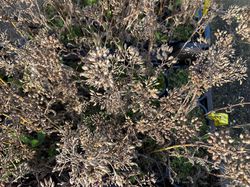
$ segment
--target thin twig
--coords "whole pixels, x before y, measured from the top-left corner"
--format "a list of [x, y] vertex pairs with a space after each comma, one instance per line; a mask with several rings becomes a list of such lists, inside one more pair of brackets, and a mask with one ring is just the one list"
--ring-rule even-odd
[[242, 107], [246, 105], [250, 105], [250, 102], [240, 102], [242, 103], [232, 104], [234, 105], [229, 105], [226, 107], [224, 107], [216, 109], [213, 110], [208, 112], [209, 113], [204, 114], [207, 115], [211, 113], [211, 112], [215, 112], [224, 110], [231, 109], [235, 107], [242, 106]]
[[[218, 150], [216, 151], [220, 150], [223, 151], [223, 149], [219, 147], [215, 147], [203, 144], [182, 144], [178, 145], [175, 145], [164, 148], [159, 149], [152, 152], [150, 153], [155, 153], [159, 152], [168, 151], [172, 149], [184, 148], [189, 147], [199, 147], [197, 148], [201, 147], [213, 150]], [[230, 152], [229, 149], [228, 152]]]
[[249, 127], [250, 125], [250, 123], [248, 123], [246, 124], [239, 125], [233, 126], [231, 127], [233, 128], [238, 128]]

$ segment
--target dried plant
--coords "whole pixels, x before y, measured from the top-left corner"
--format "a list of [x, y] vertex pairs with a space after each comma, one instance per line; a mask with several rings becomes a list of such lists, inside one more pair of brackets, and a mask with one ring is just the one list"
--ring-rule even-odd
[[[210, 88], [234, 81], [243, 81], [246, 77], [246, 62], [235, 55], [234, 42], [234, 34], [219, 30], [215, 34], [215, 41], [208, 50], [200, 50], [185, 70], [187, 75], [185, 83], [170, 89], [166, 89], [165, 82], [160, 82], [159, 77], [169, 70], [174, 70], [180, 62], [179, 57], [188, 42], [197, 35], [197, 42], [207, 42], [201, 34], [207, 22], [217, 15], [221, 17], [230, 25], [235, 17], [238, 24], [235, 32], [248, 41], [249, 12], [247, 7], [232, 7], [222, 13], [218, 10], [215, 1], [198, 22], [195, 17], [198, 7], [202, 7], [201, 1], [192, 1], [184, 0], [180, 3], [173, 1], [151, 0], [126, 1], [118, 0], [83, 1], [73, 0], [48, 0], [40, 1], [34, 0], [22, 1], [3, 0], [0, 9], [0, 20], [10, 24], [19, 37], [18, 41], [11, 40], [10, 31], [2, 32], [0, 38], [0, 184], [22, 183], [29, 176], [27, 180], [31, 186], [53, 187], [57, 185], [66, 186], [152, 186], [161, 185], [166, 178], [171, 182], [187, 182], [194, 185], [214, 170], [217, 177], [226, 178], [232, 185], [249, 186], [249, 138], [248, 131], [239, 133], [217, 128], [216, 132], [204, 132], [204, 115], [193, 114], [199, 98]], [[180, 164], [176, 158], [182, 158], [197, 169], [193, 177], [182, 176], [174, 163]], [[176, 55], [170, 41], [175, 40], [176, 32], [180, 29], [188, 33], [180, 36], [184, 45]], [[186, 25], [190, 26], [191, 31], [185, 31]], [[165, 97], [159, 97], [163, 91]], [[185, 181], [180, 180], [186, 177]]]
[[215, 33], [216, 39], [216, 43], [207, 51], [203, 52], [190, 68], [191, 72], [192, 72], [191, 77], [193, 84], [197, 85], [201, 88], [207, 90], [213, 86], [220, 86], [228, 82], [231, 82], [237, 80], [241, 82], [247, 77], [246, 73], [247, 69], [246, 64], [241, 58], [235, 56], [235, 50], [233, 47], [233, 36], [229, 34], [225, 31], [219, 31]]
[[250, 21], [249, 15], [250, 17], [249, 8], [250, 7], [244, 6], [246, 7], [232, 6], [225, 12], [226, 13], [222, 16], [223, 20], [225, 20], [230, 26], [233, 22], [235, 19], [238, 24], [236, 28], [236, 33], [240, 35], [242, 39], [248, 41], [246, 42], [250, 42], [250, 26], [249, 19]]
[[222, 167], [222, 171], [221, 175], [227, 179], [228, 178], [232, 180], [235, 185], [243, 186], [247, 186], [250, 184], [249, 171], [249, 152], [248, 148], [250, 139], [248, 131], [242, 133], [236, 138], [235, 132], [231, 132], [228, 130], [223, 130], [213, 134], [208, 141], [209, 144], [214, 146], [207, 150], [212, 154], [212, 158], [215, 167]]
[[54, 187], [55, 185], [55, 184], [52, 179], [52, 178], [47, 179], [49, 180], [45, 179], [44, 180], [43, 182], [40, 182], [41, 187]]

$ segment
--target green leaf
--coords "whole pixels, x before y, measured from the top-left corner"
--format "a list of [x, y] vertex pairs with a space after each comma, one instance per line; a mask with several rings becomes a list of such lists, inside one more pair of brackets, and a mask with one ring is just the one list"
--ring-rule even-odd
[[31, 140], [28, 136], [22, 135], [20, 138], [20, 139], [22, 142], [22, 143], [26, 144], [30, 144]]
[[40, 145], [39, 141], [37, 139], [33, 139], [32, 141], [31, 139], [31, 144], [32, 148], [34, 148]]
[[86, 6], [90, 6], [95, 4], [99, 1], [95, 0], [84, 0], [84, 5]]
[[113, 14], [111, 10], [108, 10], [106, 14], [106, 17], [110, 20], [112, 18]]
[[181, 6], [182, 2], [182, 0], [175, 0], [175, 5], [177, 6]]
[[136, 182], [136, 176], [131, 176], [129, 179], [132, 184], [135, 184]]
[[155, 38], [157, 42], [161, 42], [164, 43], [168, 41], [168, 36], [165, 34], [159, 31], [156, 31], [155, 34]]

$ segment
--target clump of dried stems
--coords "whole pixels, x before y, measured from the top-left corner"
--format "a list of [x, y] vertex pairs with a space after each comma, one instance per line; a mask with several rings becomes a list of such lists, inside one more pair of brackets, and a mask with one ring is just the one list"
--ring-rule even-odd
[[[169, 171], [169, 180], [179, 179], [170, 163], [172, 157], [185, 157], [191, 163], [205, 168], [207, 173], [220, 170], [216, 175], [240, 186], [250, 186], [249, 159], [249, 135], [246, 129], [237, 136], [229, 130], [221, 129], [207, 134], [208, 138], [204, 140], [201, 136], [202, 120], [190, 114], [197, 105], [197, 99], [209, 89], [229, 82], [246, 80], [246, 62], [241, 58], [235, 56], [234, 42], [235, 36], [225, 31], [217, 31], [215, 41], [208, 50], [200, 52], [188, 68], [189, 78], [186, 84], [168, 91], [167, 97], [158, 98], [157, 78], [165, 67], [171, 68], [179, 60], [171, 54], [173, 50], [166, 42], [158, 43], [155, 33], [160, 32], [169, 38], [173, 37], [175, 27], [191, 22], [195, 27], [193, 35], [198, 33], [212, 17], [221, 16], [230, 25], [235, 18], [238, 24], [236, 33], [249, 43], [249, 7], [233, 7], [222, 13], [214, 9], [215, 5], [213, 1], [207, 16], [202, 17], [202, 21], [194, 22], [193, 18], [198, 8], [203, 6], [199, 0], [185, 0], [176, 8], [172, 1], [152, 0], [101, 0], [87, 5], [78, 0], [46, 0], [42, 1], [32, 0], [27, 1], [1, 0], [0, 21], [8, 23], [14, 28], [20, 37], [25, 39], [25, 44], [12, 41], [8, 32], [1, 33], [0, 70], [0, 180], [5, 185], [15, 182], [20, 182], [27, 174], [36, 176], [37, 185], [48, 186], [62, 185], [67, 186], [101, 186], [105, 185], [132, 186], [155, 186], [158, 179], [157, 172], [143, 171], [137, 161], [143, 154], [144, 158], [153, 159], [155, 149], [142, 154], [140, 150], [146, 137], [154, 140], [159, 147], [169, 147], [159, 152], [158, 163], [165, 161]], [[58, 137], [54, 140], [50, 140], [49, 144], [56, 143], [56, 154], [47, 160], [38, 159], [41, 169], [35, 168], [34, 163], [38, 150], [30, 147], [19, 138], [24, 134], [30, 134], [41, 131], [45, 132], [47, 137]], [[70, 59], [68, 63], [64, 63], [63, 54], [77, 55], [77, 67], [72, 66], [74, 59]], [[162, 65], [153, 68], [152, 57], [154, 53]], [[199, 156], [200, 149], [207, 150], [206, 155]], [[54, 20], [59, 20], [62, 26], [56, 28]], [[73, 34], [76, 25], [80, 34]], [[172, 11], [170, 15], [166, 12], [170, 6]], [[48, 16], [48, 11], [53, 12], [53, 17]], [[66, 32], [66, 41], [62, 39]]]

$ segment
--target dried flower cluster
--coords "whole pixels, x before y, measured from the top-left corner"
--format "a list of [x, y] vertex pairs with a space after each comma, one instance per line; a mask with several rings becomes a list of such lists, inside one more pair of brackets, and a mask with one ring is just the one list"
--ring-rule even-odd
[[235, 21], [239, 24], [238, 25], [236, 29], [236, 33], [240, 35], [242, 39], [248, 41], [246, 42], [250, 42], [250, 20], [250, 11], [249, 7], [245, 6], [246, 7], [232, 6], [231, 6], [222, 17], [224, 21], [225, 20], [230, 26], [232, 24], [233, 20], [237, 20]]
[[[225, 31], [219, 31], [215, 33], [216, 39], [216, 43], [207, 51], [203, 52], [190, 68], [192, 73], [191, 78], [193, 83], [202, 88], [206, 90], [214, 86], [220, 86], [223, 84], [237, 80], [241, 81], [246, 78], [246, 73], [247, 69], [246, 64], [241, 58], [235, 56], [235, 50], [233, 47], [233, 37]], [[201, 77], [207, 77], [205, 79]]]
[[[216, 40], [208, 50], [199, 52], [185, 70], [188, 75], [184, 83], [168, 90], [165, 81], [158, 78], [168, 70], [173, 70], [180, 60], [169, 43], [177, 32], [176, 27], [191, 24], [194, 32], [180, 37], [188, 41], [196, 34], [205, 23], [219, 12], [208, 9], [208, 16], [204, 16], [200, 22], [194, 19], [198, 7], [202, 7], [200, 0], [191, 1], [185, 0], [181, 2], [154, 0], [125, 1], [121, 0], [79, 1], [74, 0], [14, 1], [3, 0], [0, 10], [0, 21], [10, 23], [25, 43], [11, 41], [9, 30], [0, 34], [0, 185], [7, 185], [15, 182], [20, 184], [24, 181], [32, 186], [111, 186], [151, 186], [162, 185], [166, 179], [180, 182], [178, 168], [173, 166], [174, 158], [187, 158], [191, 165], [200, 166], [196, 176], [188, 178], [194, 183], [202, 172], [204, 176], [212, 168], [220, 169], [220, 177], [228, 178], [232, 184], [249, 185], [249, 136], [247, 132], [239, 134], [239, 140], [234, 140], [228, 130], [214, 133], [205, 132], [208, 139], [204, 139], [204, 122], [192, 113], [197, 106], [197, 99], [210, 88], [234, 81], [243, 81], [246, 77], [246, 63], [240, 58], [236, 58], [233, 44], [234, 36], [224, 31], [215, 32]], [[222, 18], [228, 21], [236, 16], [239, 24], [236, 32], [248, 40], [247, 29], [246, 8], [232, 7]], [[168, 155], [156, 150], [167, 147]], [[164, 97], [158, 97], [162, 92], [166, 93]], [[201, 155], [201, 149], [206, 151]], [[151, 63], [154, 59], [158, 63]]]
[[228, 130], [222, 130], [221, 132], [217, 132], [211, 136], [208, 141], [211, 146], [208, 150], [212, 155], [212, 160], [214, 160], [215, 167], [222, 167], [222, 174], [228, 178], [233, 179], [233, 181], [236, 185], [245, 186], [250, 185], [249, 160], [250, 159], [249, 154], [249, 149], [248, 151], [250, 137], [248, 131], [241, 133], [239, 137], [235, 138], [235, 132], [231, 132]]

